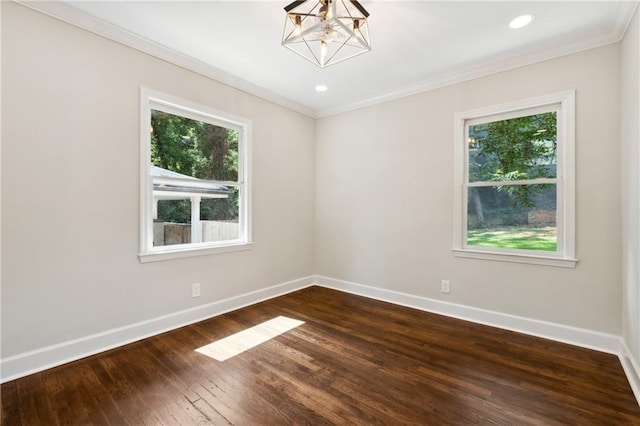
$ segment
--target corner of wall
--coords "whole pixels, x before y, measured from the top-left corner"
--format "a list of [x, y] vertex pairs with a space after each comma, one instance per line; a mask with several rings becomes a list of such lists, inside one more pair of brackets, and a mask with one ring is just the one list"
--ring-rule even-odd
[[640, 77], [640, 14], [637, 8], [621, 43], [621, 105], [621, 175], [623, 255], [622, 268], [622, 338], [621, 362], [636, 397], [640, 402], [640, 265], [638, 261], [640, 257], [640, 221], [637, 215], [640, 203], [640, 174], [637, 169], [640, 164], [640, 85], [638, 81]]
[[640, 406], [640, 368], [638, 364], [634, 359], [623, 337], [621, 340], [621, 350], [619, 356], [623, 369], [638, 403]]

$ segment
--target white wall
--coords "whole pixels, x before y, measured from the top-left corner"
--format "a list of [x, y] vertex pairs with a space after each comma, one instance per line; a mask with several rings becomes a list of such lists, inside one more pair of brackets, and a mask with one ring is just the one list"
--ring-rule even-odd
[[[622, 45], [622, 131], [621, 139], [622, 159], [621, 167], [622, 173], [621, 187], [622, 197], [622, 219], [623, 267], [622, 277], [623, 291], [623, 305], [622, 332], [623, 338], [635, 361], [636, 365], [640, 366], [640, 171], [640, 66], [640, 14], [637, 12], [625, 36]], [[640, 375], [640, 370], [635, 373]]]
[[[640, 159], [638, 117], [638, 44], [638, 16], [622, 44], [604, 47], [315, 121], [273, 104], [12, 3], [2, 1], [2, 248], [2, 358], [228, 298], [308, 275], [312, 273], [479, 308], [624, 336], [638, 361], [640, 357], [639, 199], [640, 179], [637, 169]], [[458, 111], [567, 90], [577, 90], [577, 265], [576, 270], [455, 258], [452, 254], [452, 214], [453, 114]], [[253, 120], [254, 248], [248, 251], [146, 264], [138, 262], [139, 89], [142, 85]], [[452, 294], [444, 295], [438, 291], [440, 279], [452, 280]], [[190, 283], [202, 282], [202, 298], [190, 298]], [[623, 146], [620, 150], [621, 72], [623, 76]], [[623, 161], [622, 198], [620, 192], [620, 157]]]
[[[314, 190], [314, 120], [10, 2], [2, 2], [2, 227], [2, 358], [160, 316], [313, 274]], [[139, 89], [141, 85], [253, 120], [253, 226], [255, 247], [248, 251], [144, 264], [138, 263], [139, 201]], [[198, 300], [190, 298], [190, 283], [201, 282], [203, 295]]]
[[[319, 120], [317, 126], [316, 157], [316, 273], [338, 279], [530, 318], [620, 335], [621, 329], [621, 275], [619, 166], [620, 162], [620, 60], [619, 45], [612, 45], [513, 70]], [[576, 88], [577, 238], [576, 250], [579, 263], [575, 269], [569, 269], [458, 258], [452, 255], [453, 224], [452, 219], [453, 116], [455, 112], [562, 91]], [[439, 292], [440, 279], [451, 279], [451, 295], [445, 295]]]

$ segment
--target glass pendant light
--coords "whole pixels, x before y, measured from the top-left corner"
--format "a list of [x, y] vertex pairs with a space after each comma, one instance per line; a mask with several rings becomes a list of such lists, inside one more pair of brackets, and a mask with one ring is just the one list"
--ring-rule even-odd
[[367, 21], [369, 14], [358, 1], [344, 0], [303, 0], [294, 2], [285, 7], [287, 15], [285, 22], [282, 45], [322, 68], [329, 66], [371, 50]]

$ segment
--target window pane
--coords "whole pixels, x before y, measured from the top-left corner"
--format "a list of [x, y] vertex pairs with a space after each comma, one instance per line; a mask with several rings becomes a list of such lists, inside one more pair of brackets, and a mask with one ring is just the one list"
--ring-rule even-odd
[[468, 136], [469, 158], [469, 182], [479, 181], [492, 182], [524, 180], [543, 178], [556, 178], [557, 118], [556, 111], [522, 117], [479, 124], [469, 126]]
[[186, 176], [205, 180], [238, 181], [238, 131], [152, 109], [151, 114], [151, 165]]
[[542, 185], [522, 185], [482, 187], [468, 188], [467, 246], [475, 246], [501, 248], [531, 250], [557, 251], [556, 204], [556, 184], [544, 184]]
[[[238, 131], [152, 109], [151, 114], [151, 172], [153, 180], [153, 200], [155, 206], [153, 246], [157, 246], [237, 240], [240, 234], [238, 227], [239, 221], [238, 188], [230, 188], [210, 181], [238, 181]], [[196, 209], [196, 214], [192, 214], [192, 209]]]
[[191, 204], [189, 199], [183, 199], [179, 200], [157, 200], [157, 219], [154, 219], [153, 228], [153, 246], [159, 246], [181, 244], [186, 244], [191, 242]]
[[200, 206], [200, 210], [202, 238], [202, 242], [233, 240], [239, 239], [239, 207], [238, 203], [239, 197], [239, 192], [238, 188], [233, 188], [231, 194], [226, 198], [220, 198], [202, 199]]
[[[232, 188], [227, 190], [227, 194], [199, 195], [185, 199], [161, 199], [157, 201], [157, 217], [154, 221], [153, 228], [154, 232], [153, 245], [158, 246], [206, 242], [215, 242], [239, 239], [239, 188]], [[199, 216], [192, 217], [192, 203], [199, 204]], [[194, 230], [194, 219], [196, 229]]]

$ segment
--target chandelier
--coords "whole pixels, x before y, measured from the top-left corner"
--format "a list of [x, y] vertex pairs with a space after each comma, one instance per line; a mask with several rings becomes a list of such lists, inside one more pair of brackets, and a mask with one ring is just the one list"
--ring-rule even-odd
[[369, 14], [358, 1], [350, 0], [302, 0], [295, 1], [284, 8], [287, 14], [285, 22], [282, 45], [322, 68], [326, 67], [367, 52], [371, 50], [368, 31], [367, 19]]

